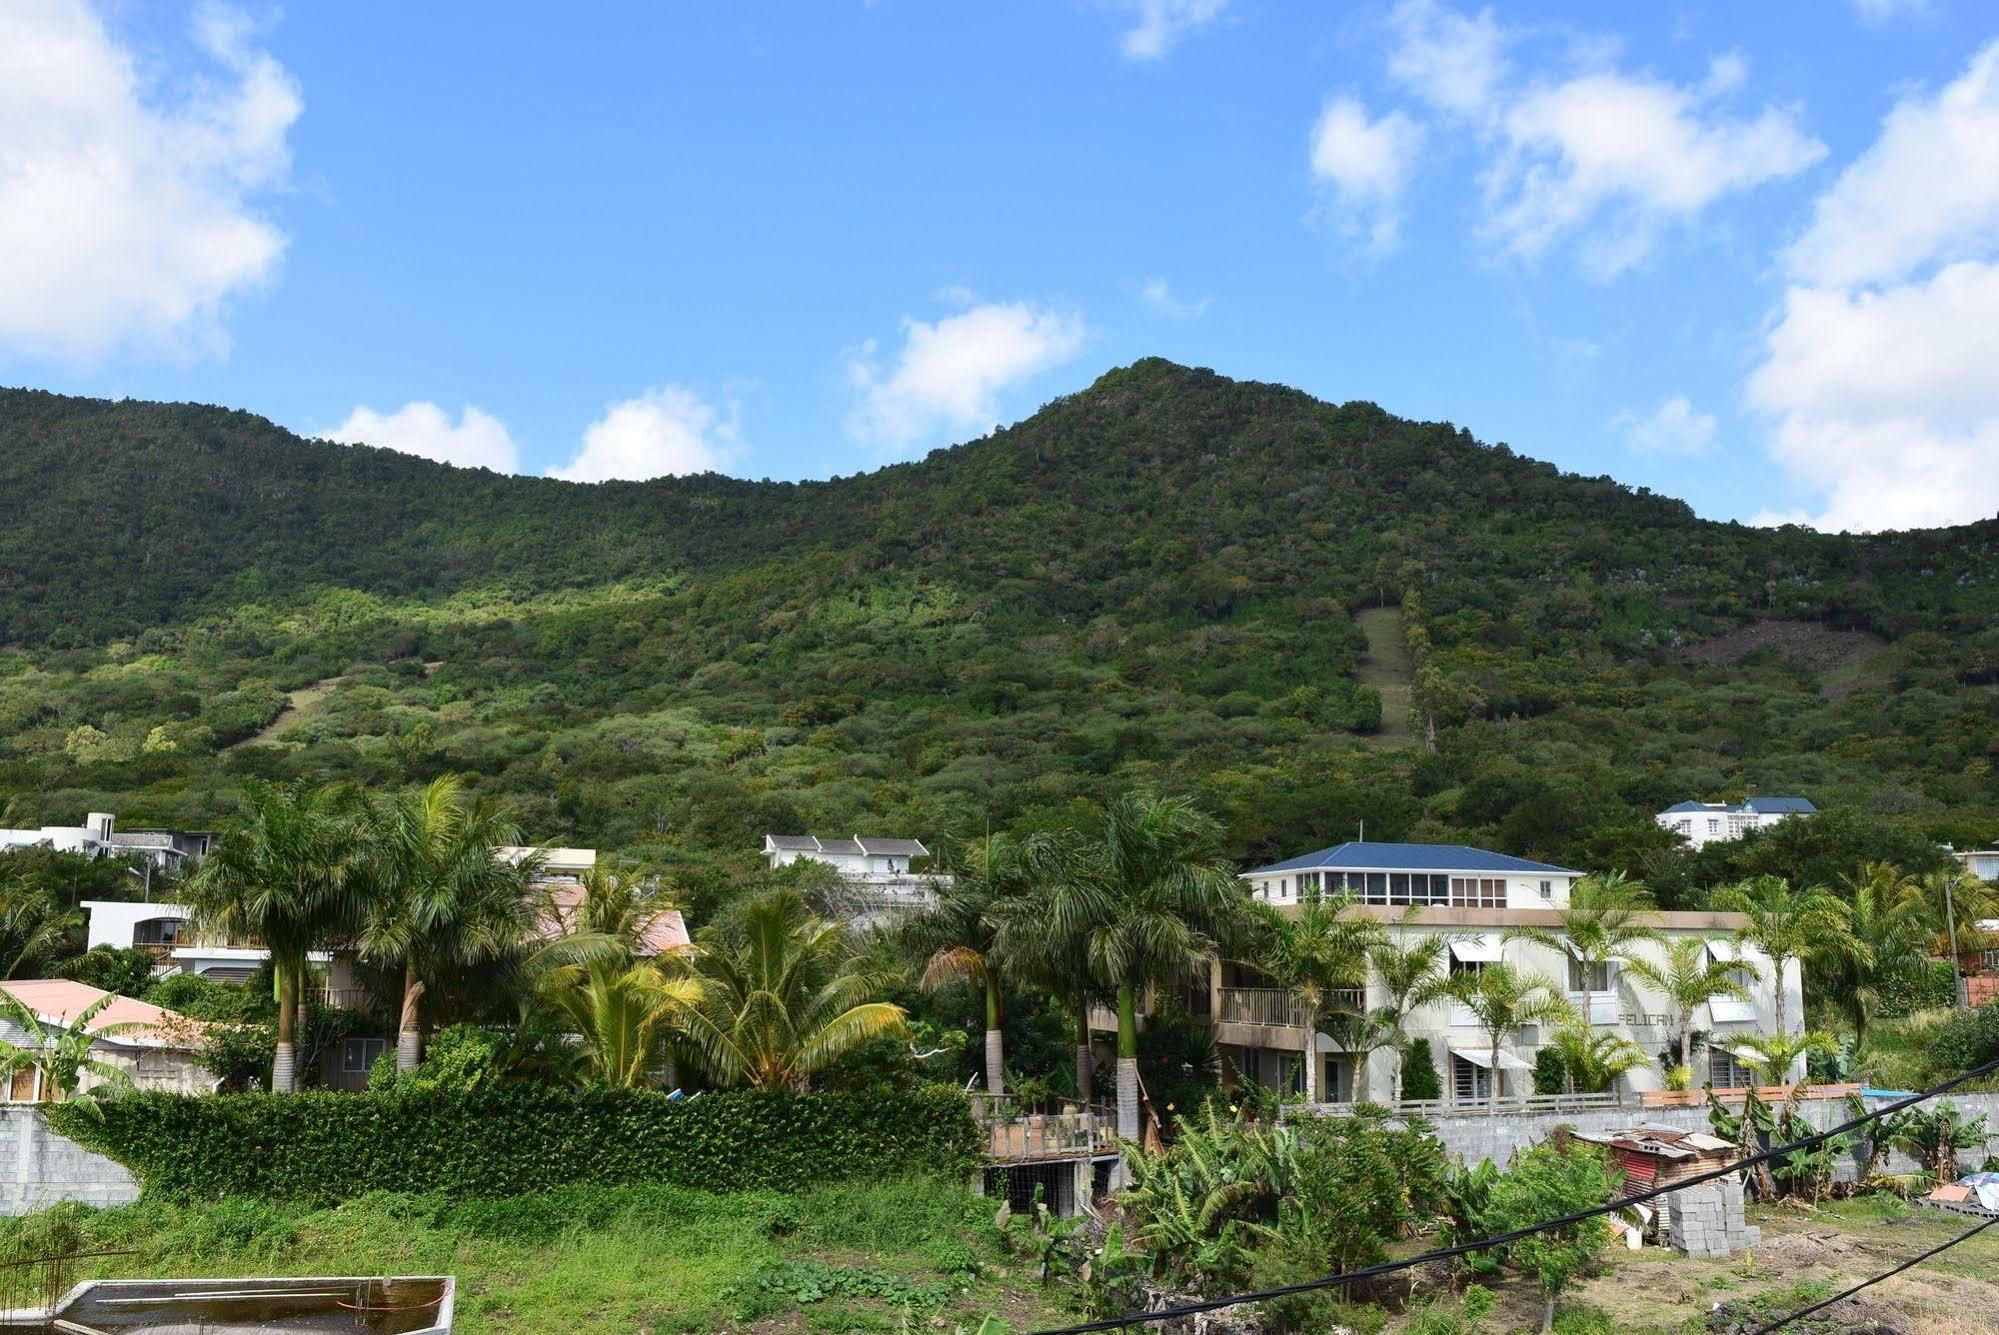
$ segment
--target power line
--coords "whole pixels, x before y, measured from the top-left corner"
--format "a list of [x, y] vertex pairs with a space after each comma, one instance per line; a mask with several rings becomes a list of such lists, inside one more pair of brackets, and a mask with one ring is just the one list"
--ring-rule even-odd
[[1312, 1291], [1340, 1287], [1422, 1265], [1504, 1245], [1541, 1232], [1627, 1209], [1686, 1188], [1701, 1185], [1821, 1144], [1869, 1122], [1941, 1095], [1956, 1087], [1999, 1070], [1999, 1060], [1994, 1060], [1918, 1093], [1883, 1106], [1801, 1140], [1774, 1147], [1738, 1161], [1601, 1205], [1475, 1241], [1437, 1249], [1417, 1256], [1285, 1286], [1187, 1303], [1149, 1313], [1136, 1313], [1034, 1332], [1038, 1335], [1089, 1335], [1094, 1332], [1117, 1330]]
[[1944, 1251], [1963, 1243], [1982, 1231], [1999, 1223], [1999, 1215], [1994, 1215], [1960, 1234], [1840, 1293], [1807, 1307], [1796, 1310], [1770, 1323], [1758, 1327], [1748, 1335], [1768, 1335], [1800, 1319], [1825, 1309], [1865, 1289], [1897, 1275]]

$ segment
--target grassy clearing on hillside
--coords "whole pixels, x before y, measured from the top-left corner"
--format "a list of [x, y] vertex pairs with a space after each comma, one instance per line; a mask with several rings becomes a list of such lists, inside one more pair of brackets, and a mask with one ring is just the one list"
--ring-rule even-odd
[[1413, 703], [1414, 664], [1406, 640], [1402, 609], [1379, 607], [1357, 612], [1355, 620], [1367, 638], [1367, 650], [1356, 663], [1355, 674], [1361, 684], [1373, 687], [1381, 696], [1381, 727], [1370, 739], [1375, 746], [1386, 748], [1412, 745], [1415, 739], [1412, 715]]
[[[467, 1335], [554, 1331], [629, 1335], [708, 1330], [974, 1330], [989, 1312], [1017, 1331], [1057, 1323], [1066, 1313], [1035, 1283], [1031, 1267], [1005, 1252], [991, 1222], [993, 1207], [952, 1182], [914, 1181], [830, 1188], [794, 1196], [771, 1193], [717, 1195], [660, 1187], [573, 1189], [500, 1201], [376, 1193], [324, 1211], [235, 1197], [196, 1207], [150, 1201], [102, 1212], [64, 1210], [6, 1224], [0, 1243], [32, 1252], [46, 1242], [136, 1251], [107, 1263], [100, 1273], [124, 1277], [444, 1273], [458, 1276], [457, 1330]], [[79, 1221], [83, 1238], [55, 1238], [65, 1219]]]
[[270, 744], [279, 741], [286, 730], [315, 712], [347, 680], [343, 675], [327, 678], [290, 692], [285, 707], [269, 725], [250, 736], [225, 748], [232, 751], [243, 747]]

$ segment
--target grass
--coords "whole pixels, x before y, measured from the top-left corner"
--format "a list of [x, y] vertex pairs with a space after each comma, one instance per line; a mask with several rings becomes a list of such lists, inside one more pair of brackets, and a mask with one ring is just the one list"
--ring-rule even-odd
[[1368, 649], [1356, 665], [1355, 674], [1360, 683], [1377, 689], [1382, 699], [1382, 726], [1370, 739], [1373, 745], [1383, 748], [1410, 746], [1415, 740], [1412, 712], [1414, 669], [1404, 632], [1404, 614], [1400, 608], [1376, 607], [1360, 611], [1354, 619], [1367, 637]]
[[997, 1314], [1013, 1331], [1060, 1323], [1059, 1293], [1040, 1289], [1029, 1265], [1008, 1254], [991, 1223], [992, 1207], [953, 1182], [908, 1181], [832, 1187], [797, 1196], [762, 1193], [714, 1195], [667, 1187], [579, 1188], [497, 1201], [376, 1193], [324, 1210], [234, 1197], [198, 1206], [152, 1201], [100, 1212], [67, 1207], [4, 1225], [0, 1243], [15, 1254], [45, 1254], [49, 1244], [133, 1249], [98, 1273], [125, 1277], [448, 1273], [458, 1277], [457, 1330], [469, 1335], [539, 1331], [654, 1333], [719, 1330], [975, 1330], [986, 1315]]

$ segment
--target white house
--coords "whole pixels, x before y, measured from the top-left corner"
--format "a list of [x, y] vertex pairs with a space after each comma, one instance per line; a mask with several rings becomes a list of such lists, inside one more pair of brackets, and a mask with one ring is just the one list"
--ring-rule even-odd
[[[1663, 1001], [1625, 971], [1626, 959], [1585, 969], [1565, 951], [1508, 935], [1529, 926], [1558, 933], [1579, 871], [1465, 846], [1349, 842], [1243, 873], [1253, 897], [1283, 910], [1320, 895], [1347, 893], [1393, 936], [1447, 936], [1446, 973], [1474, 972], [1499, 959], [1552, 980], [1591, 1026], [1622, 1033], [1652, 1055], [1677, 1045], [1679, 1032]], [[1667, 938], [1697, 936], [1716, 959], [1740, 962], [1751, 1001], [1718, 1000], [1699, 1009], [1694, 1026], [1713, 1035], [1707, 1053], [1698, 1059], [1694, 1079], [1726, 1086], [1749, 1083], [1730, 1041], [1774, 1031], [1778, 987], [1785, 995], [1785, 1028], [1796, 1031], [1803, 1019], [1802, 981], [1794, 961], [1779, 982], [1759, 952], [1737, 945], [1735, 934], [1747, 919], [1729, 913], [1653, 911], [1646, 919]], [[1188, 997], [1192, 1010], [1211, 1019], [1217, 1040], [1237, 1070], [1267, 1087], [1302, 1082], [1298, 1065], [1309, 1049], [1302, 1014], [1292, 997], [1244, 963], [1217, 960], [1205, 988]], [[1414, 1011], [1404, 1029], [1409, 1038], [1428, 1039], [1448, 1103], [1479, 1103], [1491, 1094], [1491, 1039], [1464, 1006], [1442, 999]], [[1309, 1044], [1314, 1059], [1322, 1062], [1320, 1089], [1331, 1102], [1391, 1098], [1393, 1058], [1387, 1050], [1357, 1056], [1323, 1023]], [[1502, 1093], [1528, 1092], [1535, 1053], [1551, 1037], [1543, 1027], [1527, 1026], [1502, 1036], [1499, 1064]], [[1376, 1010], [1390, 1000], [1377, 978], [1333, 1002], [1350, 1011]], [[1626, 1090], [1658, 1088], [1663, 1073], [1654, 1065], [1625, 1076]], [[1659, 948], [1644, 944], [1633, 953], [1659, 957]]]
[[1710, 803], [1684, 801], [1656, 814], [1655, 820], [1661, 827], [1679, 834], [1696, 850], [1711, 842], [1735, 839], [1753, 829], [1767, 828], [1792, 817], [1814, 815], [1818, 808], [1807, 798], [1791, 796], [1765, 797], [1753, 795], [1740, 804]]
[[929, 850], [917, 839], [858, 836], [846, 839], [823, 839], [815, 836], [766, 834], [762, 851], [770, 867], [776, 869], [804, 860], [831, 865], [856, 894], [856, 916], [868, 921], [926, 907], [935, 902], [937, 890], [951, 882], [947, 875], [913, 872], [914, 862], [930, 857]]
[[1989, 883], [1999, 885], [1999, 849], [1983, 849], [1962, 851], [1952, 850], [1952, 856], [1972, 875]]
[[[91, 1019], [91, 1057], [124, 1070], [138, 1089], [188, 1093], [206, 1092], [214, 1086], [214, 1079], [195, 1059], [212, 1026], [147, 1003], [119, 995]], [[43, 1033], [29, 1034], [9, 1015], [0, 1015], [0, 1039], [26, 1048], [40, 1045], [48, 1033], [64, 1028], [110, 994], [71, 979], [6, 981], [0, 987], [30, 1011], [43, 1026]], [[40, 1102], [54, 1094], [44, 1087], [38, 1071], [30, 1068], [16, 1071], [0, 1092], [8, 1103]], [[85, 1090], [101, 1081], [87, 1074], [79, 1083]]]
[[165, 869], [195, 864], [213, 848], [218, 838], [213, 832], [154, 829], [118, 831], [113, 813], [91, 812], [81, 826], [43, 826], [35, 828], [0, 829], [0, 849], [41, 848], [93, 857], [143, 857], [156, 868]]
[[[205, 942], [189, 929], [190, 910], [185, 905], [159, 902], [83, 901], [81, 905], [88, 913], [85, 948], [145, 949], [154, 955], [156, 977], [179, 972], [198, 974], [217, 982], [245, 983], [262, 966], [270, 953], [262, 946], [247, 942]], [[309, 962], [325, 966], [333, 957], [322, 950], [308, 955]]]

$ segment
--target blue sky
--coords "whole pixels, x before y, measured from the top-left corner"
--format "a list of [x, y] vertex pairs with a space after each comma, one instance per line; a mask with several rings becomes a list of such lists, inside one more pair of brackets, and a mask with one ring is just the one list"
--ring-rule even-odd
[[699, 469], [790, 479], [852, 473], [972, 436], [1148, 353], [1454, 423], [1537, 457], [1684, 497], [1709, 517], [1867, 528], [1966, 521], [1999, 511], [1999, 12], [1942, 0], [1774, 0], [1761, 4], [1278, 4], [1263, 0], [1071, 0], [976, 7], [886, 0], [779, 5], [166, 5], [127, 0], [20, 0], [0, 13], [0, 383], [244, 407], [299, 430], [581, 481]]

